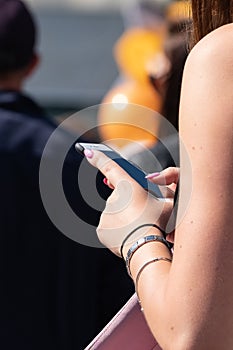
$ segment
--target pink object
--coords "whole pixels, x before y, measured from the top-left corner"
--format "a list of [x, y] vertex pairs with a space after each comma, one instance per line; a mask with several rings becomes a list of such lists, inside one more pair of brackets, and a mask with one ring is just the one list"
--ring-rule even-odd
[[106, 178], [104, 178], [103, 181], [104, 184], [107, 185], [108, 185], [108, 182]]
[[130, 299], [114, 317], [105, 327], [85, 349], [86, 350], [161, 350], [157, 342], [151, 333], [146, 322], [143, 314], [140, 309], [136, 295], [135, 293]]
[[84, 155], [88, 158], [92, 158], [94, 154], [92, 150], [86, 149], [84, 151]]
[[154, 173], [151, 173], [145, 176], [145, 178], [150, 179], [152, 179], [159, 176], [161, 174], [158, 172]]

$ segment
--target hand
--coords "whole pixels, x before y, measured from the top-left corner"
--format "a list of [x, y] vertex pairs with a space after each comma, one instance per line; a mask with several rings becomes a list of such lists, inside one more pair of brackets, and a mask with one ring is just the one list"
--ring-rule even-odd
[[[143, 224], [154, 223], [165, 230], [169, 218], [172, 210], [173, 204], [172, 200], [168, 202], [160, 201], [148, 193], [134, 180], [116, 163], [101, 152], [87, 150], [85, 154], [89, 162], [101, 171], [113, 188], [113, 192], [106, 202], [106, 207], [101, 216], [97, 232], [99, 240], [115, 254], [120, 256], [120, 247], [125, 237], [133, 230], [137, 227]], [[133, 236], [128, 239], [125, 245], [126, 252], [132, 244], [141, 237], [145, 236], [151, 228], [145, 227], [135, 232]], [[161, 232], [156, 230], [153, 234], [158, 234], [162, 235]]]
[[180, 174], [180, 169], [177, 167], [170, 167], [164, 170], [159, 173], [152, 173], [147, 175], [146, 178], [150, 181], [156, 184], [161, 185], [168, 185], [169, 188], [173, 191], [175, 191], [179, 180]]
[[[180, 169], [177, 167], [170, 167], [166, 169], [159, 173], [152, 173], [147, 175], [147, 179], [152, 182], [158, 185], [167, 185], [168, 188], [174, 192], [176, 191], [176, 188], [179, 181], [180, 173]], [[174, 243], [174, 238], [175, 230], [173, 229], [167, 236], [166, 238], [169, 242]], [[171, 221], [171, 226], [175, 227], [176, 222], [176, 218], [174, 214], [173, 219], [172, 223]]]

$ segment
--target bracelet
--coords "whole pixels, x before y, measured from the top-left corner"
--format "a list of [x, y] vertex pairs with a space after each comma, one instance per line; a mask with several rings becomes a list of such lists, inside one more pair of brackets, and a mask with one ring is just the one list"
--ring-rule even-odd
[[123, 252], [124, 245], [130, 236], [131, 236], [138, 230], [143, 227], [147, 227], [148, 226], [157, 228], [163, 235], [164, 238], [166, 234], [166, 232], [165, 231], [161, 229], [158, 225], [149, 223], [150, 224], [143, 224], [137, 227], [128, 234], [124, 239], [121, 245], [120, 252], [122, 258], [124, 259]]
[[[136, 276], [135, 281], [135, 289], [138, 300], [138, 301], [140, 305], [141, 306], [141, 301], [139, 297], [138, 290], [138, 285], [139, 279], [141, 275], [141, 274], [145, 268], [146, 267], [151, 264], [155, 262], [163, 261], [172, 262], [172, 259], [171, 259], [164, 257], [158, 257], [150, 260], [143, 264], [141, 268], [139, 270]], [[141, 311], [143, 311], [143, 308], [141, 307]]]
[[154, 235], [149, 235], [151, 236], [146, 236], [141, 238], [135, 243], [131, 246], [127, 253], [126, 258], [126, 265], [127, 271], [130, 277], [132, 277], [130, 269], [130, 262], [133, 255], [140, 247], [147, 243], [156, 241], [161, 243], [165, 245], [169, 250], [170, 252], [170, 246], [166, 239], [160, 236]]

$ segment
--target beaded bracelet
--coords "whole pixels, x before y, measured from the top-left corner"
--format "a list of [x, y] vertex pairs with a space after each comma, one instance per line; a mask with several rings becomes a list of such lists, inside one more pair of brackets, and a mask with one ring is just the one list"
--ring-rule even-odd
[[146, 227], [154, 227], [158, 229], [163, 235], [164, 238], [166, 234], [166, 232], [165, 231], [161, 229], [158, 225], [150, 223], [146, 224], [143, 224], [137, 227], [128, 234], [124, 239], [121, 245], [120, 252], [121, 255], [124, 260], [123, 251], [124, 245], [126, 242], [130, 237], [131, 236], [138, 230], [141, 228]]
[[[141, 306], [141, 301], [139, 297], [138, 290], [138, 285], [139, 279], [141, 275], [141, 274], [145, 268], [146, 267], [151, 264], [155, 262], [163, 261], [172, 262], [172, 259], [164, 257], [155, 257], [157, 258], [153, 258], [143, 264], [141, 268], [139, 270], [136, 276], [135, 281], [135, 289], [138, 300], [138, 301], [140, 305]], [[143, 308], [141, 307], [141, 311], [143, 311]]]
[[161, 243], [165, 245], [169, 250], [170, 252], [170, 247], [169, 242], [166, 241], [166, 239], [160, 236], [156, 235], [149, 235], [151, 236], [146, 236], [141, 238], [135, 243], [134, 243], [128, 251], [126, 257], [126, 265], [127, 271], [130, 277], [132, 277], [130, 269], [130, 262], [133, 255], [140, 247], [147, 243], [156, 241]]

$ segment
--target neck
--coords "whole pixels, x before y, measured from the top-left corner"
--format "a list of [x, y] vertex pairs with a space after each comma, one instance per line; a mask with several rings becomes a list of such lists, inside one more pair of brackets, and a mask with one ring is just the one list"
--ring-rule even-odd
[[22, 88], [25, 78], [23, 71], [19, 70], [19, 71], [14, 72], [3, 75], [0, 75], [0, 89], [3, 90], [7, 90], [20, 91]]
[[22, 84], [14, 82], [1, 81], [0, 79], [0, 90], [7, 90], [20, 91], [22, 88]]

